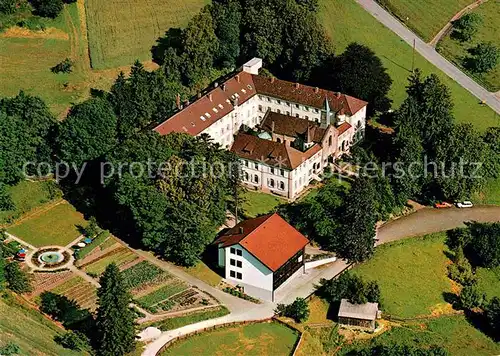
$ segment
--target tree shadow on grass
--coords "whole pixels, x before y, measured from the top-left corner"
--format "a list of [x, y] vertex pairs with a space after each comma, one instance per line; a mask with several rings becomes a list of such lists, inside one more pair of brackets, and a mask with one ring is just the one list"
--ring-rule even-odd
[[485, 314], [482, 312], [478, 312], [470, 310], [465, 310], [464, 313], [468, 322], [475, 328], [491, 338], [496, 342], [500, 342], [500, 335], [497, 335], [491, 327], [487, 319]]
[[181, 47], [182, 41], [182, 30], [179, 28], [171, 28], [167, 31], [166, 31], [164, 36], [160, 37], [156, 40], [156, 44], [151, 48], [151, 52], [153, 61], [161, 66], [164, 62], [165, 51], [169, 48], [174, 48], [176, 49]]

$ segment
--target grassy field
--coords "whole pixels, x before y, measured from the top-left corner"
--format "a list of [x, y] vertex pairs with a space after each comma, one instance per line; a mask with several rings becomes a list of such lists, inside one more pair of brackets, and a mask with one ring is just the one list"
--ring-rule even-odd
[[384, 0], [385, 7], [423, 39], [428, 42], [439, 32], [456, 13], [473, 2], [473, 0], [420, 0], [416, 1], [412, 0]]
[[212, 286], [217, 286], [222, 278], [221, 276], [207, 266], [203, 261], [199, 261], [195, 266], [183, 269], [191, 275], [199, 279]]
[[151, 49], [159, 37], [164, 35], [168, 28], [183, 27], [209, 0], [186, 0], [182, 1], [168, 0], [152, 0], [145, 3], [140, 0], [133, 0], [129, 1], [117, 0], [102, 1], [98, 0], [87, 0], [86, 8], [89, 36], [89, 43], [92, 68], [97, 69], [110, 68], [131, 64], [138, 59], [142, 61], [151, 59]]
[[449, 306], [444, 300], [443, 293], [452, 292], [452, 282], [447, 277], [447, 265], [450, 261], [445, 255], [444, 233], [439, 233], [422, 237], [403, 240], [378, 247], [373, 258], [353, 269], [353, 273], [357, 274], [368, 280], [377, 280], [381, 290], [381, 302], [383, 311], [389, 314], [406, 318], [432, 314], [447, 311]]
[[[407, 84], [407, 78], [410, 73], [412, 64], [412, 48], [391, 31], [384, 26], [352, 0], [320, 0], [320, 19], [332, 39], [337, 52], [342, 52], [347, 45], [352, 42], [358, 42], [369, 46], [380, 57], [394, 82], [389, 96], [394, 100], [394, 106], [398, 107], [406, 96], [405, 88]], [[455, 104], [454, 110], [457, 121], [473, 123], [478, 129], [483, 130], [488, 127], [498, 125], [498, 120], [492, 110], [485, 106], [481, 106], [479, 100], [472, 95], [418, 54], [415, 58], [415, 66], [421, 69], [425, 75], [436, 73], [449, 88]]]
[[[461, 67], [463, 63], [463, 58], [468, 57], [468, 49], [474, 47], [481, 42], [492, 42], [498, 47], [500, 47], [500, 2], [495, 0], [484, 3], [473, 11], [481, 16], [483, 20], [478, 32], [471, 41], [463, 43], [452, 39], [449, 34], [442, 40], [438, 43], [437, 50], [450, 60]], [[500, 90], [500, 64], [498, 64], [495, 69], [483, 75], [471, 74], [471, 76], [481, 83], [489, 90], [493, 92]]]
[[[80, 20], [85, 17], [84, 0], [78, 0], [77, 3], [66, 5], [64, 10], [55, 20], [46, 20], [47, 31], [41, 32], [34, 32], [15, 27], [0, 34], [0, 77], [2, 81], [0, 88], [0, 96], [10, 96], [15, 95], [21, 90], [33, 95], [41, 96], [57, 117], [62, 118], [72, 103], [78, 102], [89, 96], [90, 88], [109, 89], [120, 70], [128, 71], [126, 67], [103, 71], [91, 71], [88, 55], [87, 32], [85, 23]], [[66, 58], [70, 58], [74, 61], [73, 72], [68, 74], [54, 74], [49, 69]]]
[[50, 182], [41, 182], [21, 181], [16, 186], [8, 187], [8, 191], [12, 199], [15, 206], [15, 209], [7, 211], [0, 211], [0, 224], [12, 222], [13, 220], [30, 211], [50, 201], [51, 199], [51, 195], [49, 189]]
[[486, 293], [487, 299], [491, 299], [491, 298], [496, 296], [500, 298], [500, 267], [499, 267], [489, 269], [485, 268], [479, 268], [475, 271], [478, 278], [478, 286], [482, 292]]
[[472, 197], [476, 203], [483, 204], [500, 205], [500, 178], [495, 179], [490, 179], [480, 194], [476, 194]]
[[52, 245], [65, 246], [80, 235], [79, 227], [87, 225], [81, 213], [77, 212], [75, 208], [67, 202], [64, 202], [44, 211], [33, 215], [17, 224], [10, 227], [7, 230], [14, 235], [37, 247]]
[[244, 195], [245, 202], [243, 204], [243, 209], [244, 213], [247, 218], [252, 218], [264, 214], [268, 213], [274, 210], [277, 206], [281, 204], [286, 203], [286, 200], [277, 196], [260, 192], [254, 191], [245, 190]]
[[[464, 316], [452, 316], [448, 317], [442, 317], [426, 322], [421, 322], [413, 324], [405, 324], [404, 327], [394, 327], [377, 338], [373, 339], [372, 344], [391, 344], [395, 343], [419, 346], [426, 348], [432, 345], [440, 346], [448, 350], [450, 355], [457, 356], [482, 355], [496, 355], [500, 353], [500, 344], [496, 343], [478, 330], [468, 322]], [[364, 345], [358, 343], [356, 346]]]
[[296, 332], [278, 323], [262, 323], [258, 324], [253, 324], [240, 327], [233, 327], [216, 330], [191, 337], [185, 341], [181, 341], [168, 348], [160, 355], [194, 355], [198, 354], [211, 355], [227, 354], [230, 353], [238, 355], [290, 355], [298, 336]]
[[27, 306], [20, 304], [11, 297], [7, 299], [0, 298], [0, 348], [9, 342], [13, 342], [19, 345], [25, 355], [31, 354], [44, 355], [81, 355], [82, 353], [73, 352], [60, 346], [53, 341], [54, 335], [61, 334], [65, 331], [59, 328], [49, 320], [41, 315], [39, 312]]

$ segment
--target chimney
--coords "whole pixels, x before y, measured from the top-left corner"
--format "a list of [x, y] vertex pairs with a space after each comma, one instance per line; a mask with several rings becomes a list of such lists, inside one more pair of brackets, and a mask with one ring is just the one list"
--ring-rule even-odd
[[297, 90], [300, 86], [300, 84], [299, 83], [295, 83], [294, 85]]
[[271, 77], [270, 82], [273, 83], [275, 82], [275, 77]]
[[180, 111], [181, 107], [181, 103], [180, 94], [177, 94], [176, 97], [176, 106]]
[[239, 233], [242, 234], [244, 233], [244, 231], [243, 227], [240, 226], [239, 229]]
[[226, 84], [223, 84], [222, 86], [222, 90], [225, 91], [226, 91]]
[[308, 123], [307, 132], [306, 143], [311, 143], [312, 141], [310, 126]]
[[201, 92], [197, 92], [199, 93], [197, 95], [198, 99], [200, 99], [202, 95]]
[[215, 82], [214, 84], [214, 88], [217, 88], [219, 84], [217, 83], [219, 82]]
[[274, 134], [275, 128], [275, 123], [273, 120], [271, 126], [272, 134]]
[[315, 93], [319, 93], [319, 88], [317, 87], [315, 87], [314, 90]]
[[208, 96], [208, 97], [211, 103], [213, 101], [213, 97], [211, 92]]
[[240, 78], [239, 74], [235, 76], [237, 82], [240, 83]]

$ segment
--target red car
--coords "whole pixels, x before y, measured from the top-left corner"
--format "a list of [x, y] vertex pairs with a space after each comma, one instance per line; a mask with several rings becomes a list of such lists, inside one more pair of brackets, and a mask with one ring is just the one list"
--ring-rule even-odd
[[447, 208], [451, 208], [453, 205], [447, 202], [440, 202], [442, 203], [437, 203], [433, 206], [436, 208], [440, 209]]

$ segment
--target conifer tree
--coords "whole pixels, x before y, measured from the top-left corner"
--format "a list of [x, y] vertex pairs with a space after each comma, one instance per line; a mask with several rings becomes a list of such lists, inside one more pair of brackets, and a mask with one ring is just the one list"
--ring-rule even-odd
[[123, 355], [133, 350], [135, 345], [135, 338], [134, 315], [132, 311], [129, 307], [131, 300], [131, 296], [125, 286], [119, 270], [115, 263], [109, 264], [100, 279], [101, 286], [97, 292], [98, 298], [98, 307], [96, 323], [97, 325], [97, 346], [98, 354], [104, 356], [110, 356]]

